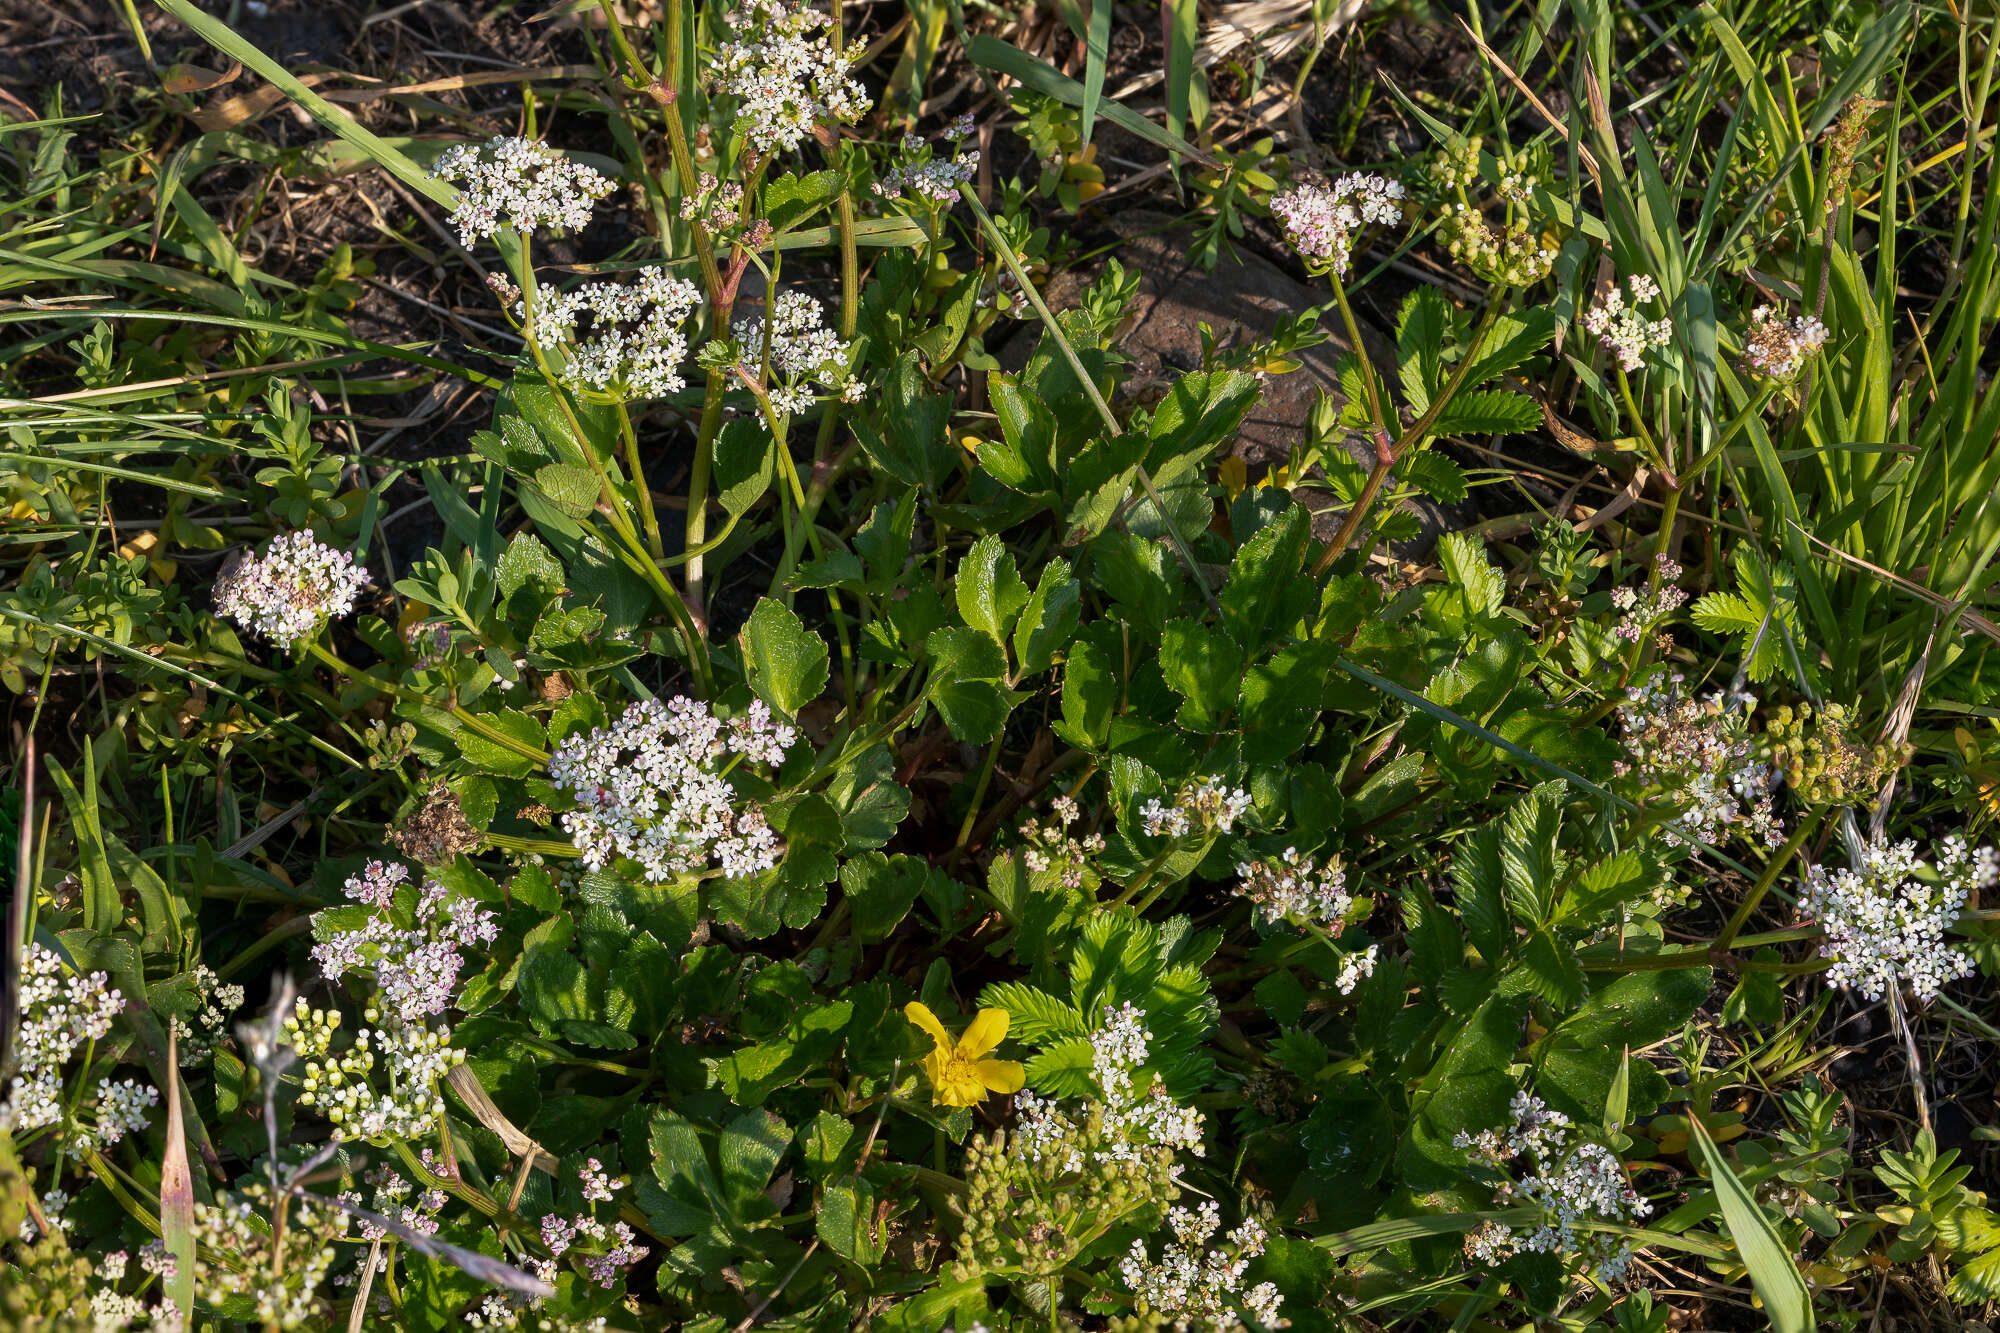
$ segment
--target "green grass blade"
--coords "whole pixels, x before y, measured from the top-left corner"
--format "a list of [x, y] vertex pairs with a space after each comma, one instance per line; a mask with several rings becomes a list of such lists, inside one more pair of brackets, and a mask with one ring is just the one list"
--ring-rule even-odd
[[1083, 146], [1089, 146], [1102, 95], [1108, 59], [1108, 45], [1113, 7], [1109, 0], [1093, 0], [1090, 13], [1086, 46], [1086, 68], [1081, 109], [1081, 130]]
[[449, 208], [456, 202], [458, 191], [446, 182], [433, 178], [412, 160], [359, 124], [352, 116], [313, 92], [265, 53], [216, 18], [201, 11], [188, 0], [157, 0], [160, 6], [176, 17], [212, 46], [276, 86], [329, 131], [352, 144], [383, 169], [439, 205]]
[[[1079, 109], [1084, 101], [1084, 86], [1018, 48], [982, 33], [973, 37], [967, 52], [974, 62], [987, 69], [1013, 77], [1031, 89]], [[1115, 100], [1104, 100], [1100, 113], [1104, 118], [1143, 139], [1187, 159], [1213, 168], [1219, 165], [1208, 153]]]
[[1710, 1170], [1726, 1231], [1745, 1265], [1775, 1333], [1809, 1333], [1816, 1327], [1810, 1296], [1789, 1251], [1758, 1206], [1753, 1195], [1735, 1175], [1697, 1116], [1689, 1117], [1692, 1136]]

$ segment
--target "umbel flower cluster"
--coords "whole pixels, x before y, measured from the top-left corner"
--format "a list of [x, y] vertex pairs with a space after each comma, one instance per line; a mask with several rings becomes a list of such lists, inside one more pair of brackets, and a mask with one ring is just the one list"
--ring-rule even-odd
[[1401, 202], [1406, 194], [1402, 184], [1373, 174], [1353, 173], [1338, 178], [1331, 186], [1305, 184], [1272, 199], [1270, 210], [1282, 225], [1287, 241], [1314, 270], [1344, 277], [1348, 271], [1355, 234], [1366, 224], [1391, 225], [1402, 221]]
[[1475, 1135], [1460, 1131], [1453, 1143], [1490, 1167], [1520, 1172], [1515, 1178], [1502, 1180], [1495, 1193], [1502, 1206], [1524, 1204], [1542, 1208], [1545, 1220], [1534, 1229], [1520, 1230], [1489, 1222], [1466, 1238], [1467, 1257], [1485, 1264], [1498, 1263], [1519, 1252], [1544, 1252], [1578, 1262], [1607, 1284], [1618, 1279], [1632, 1259], [1632, 1244], [1590, 1228], [1592, 1223], [1632, 1226], [1651, 1212], [1651, 1204], [1633, 1189], [1617, 1156], [1603, 1145], [1583, 1138], [1567, 1117], [1524, 1090], [1515, 1094], [1510, 1109], [1516, 1123], [1509, 1131], [1487, 1130]]
[[1032, 875], [1051, 874], [1066, 889], [1081, 889], [1092, 886], [1095, 880], [1091, 862], [1105, 851], [1103, 834], [1092, 832], [1079, 837], [1071, 830], [1081, 818], [1080, 806], [1072, 797], [1063, 794], [1051, 801], [1051, 815], [1045, 820], [1028, 820], [1021, 831], [1024, 840], [1023, 863]]
[[[902, 140], [900, 163], [885, 169], [873, 187], [876, 194], [886, 200], [909, 198], [934, 206], [948, 206], [957, 200], [959, 185], [972, 180], [981, 157], [978, 151], [962, 151], [951, 157], [938, 157], [931, 141], [913, 133]], [[945, 135], [955, 146], [971, 134], [970, 117], [954, 122]]]
[[492, 914], [465, 897], [453, 895], [434, 878], [413, 889], [408, 885], [409, 871], [399, 863], [371, 862], [360, 874], [345, 881], [344, 890], [349, 899], [378, 909], [361, 929], [332, 934], [313, 947], [313, 957], [330, 981], [358, 970], [371, 970], [385, 1008], [406, 1022], [445, 1013], [455, 999], [464, 954], [491, 942], [499, 930]]
[[1148, 835], [1180, 839], [1193, 832], [1228, 833], [1251, 806], [1252, 798], [1248, 792], [1211, 781], [1203, 781], [1182, 787], [1172, 805], [1166, 805], [1156, 798], [1149, 799], [1141, 811], [1141, 823]]
[[[1640, 795], [1674, 809], [1679, 824], [1701, 842], [1716, 844], [1729, 832], [1741, 832], [1773, 847], [1783, 840], [1783, 828], [1775, 813], [1771, 792], [1776, 773], [1757, 758], [1748, 715], [1755, 702], [1746, 696], [1727, 697], [1719, 692], [1698, 696], [1684, 689], [1685, 677], [1676, 673], [1632, 688], [1617, 711], [1629, 757], [1614, 768], [1640, 788]], [[1681, 846], [1688, 840], [1674, 828], [1662, 831], [1670, 845]]]
[[1281, 1295], [1269, 1281], [1244, 1290], [1243, 1280], [1250, 1260], [1263, 1253], [1267, 1238], [1261, 1223], [1249, 1218], [1228, 1234], [1225, 1245], [1211, 1247], [1210, 1241], [1221, 1228], [1220, 1207], [1211, 1199], [1194, 1210], [1173, 1207], [1167, 1219], [1173, 1235], [1156, 1262], [1151, 1258], [1144, 1240], [1135, 1238], [1120, 1271], [1143, 1307], [1174, 1319], [1178, 1328], [1231, 1329], [1239, 1326], [1238, 1311], [1245, 1313], [1256, 1323], [1267, 1328], [1281, 1327]]
[[322, 623], [350, 612], [361, 589], [371, 581], [366, 570], [356, 565], [351, 555], [323, 543], [306, 530], [277, 536], [260, 554], [248, 558], [216, 580], [215, 610], [286, 649], [311, 634]]
[[[19, 1024], [14, 1044], [16, 1072], [0, 1105], [0, 1132], [18, 1133], [58, 1124], [63, 1120], [63, 1067], [79, 1049], [107, 1036], [123, 1007], [123, 995], [109, 986], [106, 972], [72, 973], [59, 955], [40, 944], [29, 944], [21, 959], [18, 999]], [[122, 1099], [110, 1109], [115, 1118], [125, 1103]], [[100, 1091], [111, 1087], [107, 1079]]]
[[1646, 634], [1685, 604], [1687, 594], [1677, 583], [1684, 572], [1683, 568], [1669, 556], [1662, 554], [1655, 559], [1658, 579], [1641, 588], [1621, 587], [1613, 590], [1611, 596], [1614, 607], [1622, 614], [1613, 631], [1618, 637], [1632, 643], [1642, 642]]
[[815, 401], [814, 383], [834, 392], [851, 387], [846, 366], [850, 346], [825, 325], [822, 304], [801, 292], [780, 293], [767, 321], [762, 314], [748, 314], [736, 321], [735, 334], [742, 347], [746, 368], [754, 378], [761, 378], [765, 366], [769, 367], [770, 381], [767, 390], [773, 409], [786, 415], [806, 409]]
[[[1239, 863], [1237, 893], [1251, 901], [1257, 923], [1268, 926], [1286, 922], [1338, 932], [1355, 905], [1340, 864], [1330, 861], [1323, 868], [1291, 847], [1273, 858]], [[1375, 972], [1380, 946], [1371, 944], [1364, 950], [1345, 955], [1335, 983], [1342, 994], [1350, 994], [1361, 981]]]
[[1827, 702], [1816, 710], [1810, 703], [1778, 706], [1765, 728], [1771, 747], [1771, 760], [1799, 802], [1816, 806], [1835, 804], [1879, 789], [1895, 769], [1908, 762], [1913, 750], [1908, 744], [1882, 741], [1867, 744], [1850, 733], [1853, 718], [1848, 707], [1837, 702]]
[[594, 168], [572, 161], [550, 146], [522, 138], [502, 136], [477, 145], [457, 145], [441, 156], [432, 168], [432, 176], [459, 184], [461, 193], [450, 215], [462, 245], [469, 248], [505, 229], [528, 232], [544, 228], [562, 231], [581, 230], [588, 222], [593, 204], [610, 193], [613, 182]]
[[1765, 306], [1755, 311], [1745, 345], [1744, 358], [1747, 365], [1758, 373], [1776, 380], [1788, 380], [1797, 374], [1811, 356], [1817, 353], [1830, 335], [1827, 326], [1812, 316], [1799, 315], [1787, 322], [1776, 308]]
[[1826, 936], [1819, 953], [1832, 963], [1826, 974], [1829, 984], [1880, 1001], [1889, 991], [1907, 988], [1921, 1002], [1933, 1001], [1947, 982], [1970, 975], [1975, 968], [1968, 953], [1948, 942], [1945, 935], [1975, 890], [1992, 887], [2000, 877], [2000, 856], [1991, 848], [1973, 849], [1955, 834], [1943, 842], [1934, 868], [1927, 870], [1913, 841], [1875, 840], [1863, 846], [1859, 866], [1832, 871], [1818, 865], [1809, 869], [1799, 905], [1803, 917], [1820, 925]]
[[1582, 327], [1601, 340], [1628, 374], [1639, 370], [1647, 351], [1667, 346], [1672, 339], [1673, 325], [1670, 319], [1648, 319], [1637, 310], [1641, 304], [1656, 301], [1660, 296], [1660, 288], [1649, 275], [1639, 274], [1628, 278], [1623, 293], [1615, 284], [1604, 292], [1581, 319]]
[[759, 155], [795, 149], [817, 125], [856, 122], [867, 110], [871, 101], [851, 72], [852, 54], [837, 52], [828, 38], [829, 17], [810, 8], [777, 0], [749, 0], [727, 16], [736, 37], [722, 46], [717, 63], [721, 91], [737, 99], [736, 129]]
[[728, 878], [746, 877], [776, 865], [783, 849], [758, 807], [749, 804], [736, 811], [737, 798], [724, 775], [737, 760], [776, 766], [797, 738], [795, 728], [777, 721], [760, 701], [742, 717], [726, 723], [701, 702], [684, 698], [635, 701], [616, 724], [567, 738], [557, 748], [549, 763], [550, 779], [579, 804], [562, 818], [588, 869], [601, 870], [619, 855], [637, 862], [650, 882], [661, 883], [717, 865]]
[[270, 1213], [271, 1189], [261, 1183], [249, 1185], [240, 1195], [221, 1195], [214, 1204], [196, 1201], [193, 1232], [201, 1257], [196, 1271], [196, 1297], [208, 1306], [243, 1306], [255, 1323], [286, 1330], [318, 1325], [331, 1311], [320, 1290], [341, 1252], [335, 1243], [349, 1237], [346, 1213], [324, 1201], [301, 1195], [286, 1200], [283, 1226], [274, 1230], [258, 1215]]
[[695, 284], [656, 268], [648, 270], [632, 283], [590, 282], [566, 292], [543, 289], [532, 312], [525, 301], [516, 304], [516, 316], [525, 324], [531, 322], [536, 341], [563, 354], [560, 377], [569, 387], [630, 400], [665, 396], [686, 386], [680, 369], [689, 349], [681, 327], [702, 299]]
[[1546, 150], [1534, 155], [1526, 150], [1498, 156], [1498, 224], [1489, 221], [1485, 202], [1474, 203], [1472, 196], [1485, 190], [1482, 160], [1483, 139], [1475, 136], [1452, 140], [1439, 160], [1438, 182], [1456, 195], [1442, 204], [1439, 233], [1452, 257], [1482, 277], [1501, 286], [1522, 287], [1541, 280], [1551, 271], [1559, 251], [1537, 221], [1531, 208], [1532, 194], [1546, 174]]
[[954, 1275], [967, 1282], [983, 1274], [1045, 1278], [1061, 1272], [1074, 1256], [1126, 1218], [1146, 1213], [1154, 1218], [1179, 1195], [1179, 1151], [1203, 1154], [1201, 1112], [1175, 1102], [1157, 1082], [1140, 1092], [1134, 1082], [1147, 1057], [1151, 1038], [1140, 1011], [1128, 1005], [1105, 1013], [1103, 1024], [1092, 1038], [1093, 1074], [1100, 1096], [1075, 1107], [1027, 1092], [1015, 1098], [1018, 1117], [1014, 1130], [974, 1137], [968, 1151], [969, 1190], [957, 1207], [965, 1218]]

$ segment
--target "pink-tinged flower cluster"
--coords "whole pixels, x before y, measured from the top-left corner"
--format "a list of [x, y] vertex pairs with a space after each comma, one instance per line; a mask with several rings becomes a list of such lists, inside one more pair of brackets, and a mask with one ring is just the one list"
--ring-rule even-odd
[[1784, 380], [1795, 376], [1810, 357], [1818, 352], [1830, 336], [1827, 326], [1815, 317], [1799, 315], [1787, 323], [1777, 308], [1760, 307], [1754, 314], [1745, 346], [1744, 359], [1751, 369], [1770, 378]]
[[1659, 581], [1640, 588], [1620, 587], [1611, 593], [1613, 605], [1622, 613], [1613, 630], [1619, 638], [1635, 643], [1642, 641], [1646, 634], [1685, 603], [1688, 594], [1676, 582], [1685, 571], [1678, 563], [1663, 554], [1656, 559]]
[[[1629, 757], [1614, 770], [1637, 784], [1640, 797], [1671, 808], [1681, 828], [1703, 843], [1716, 844], [1731, 832], [1739, 832], [1775, 847], [1785, 835], [1773, 805], [1774, 768], [1756, 758], [1756, 745], [1749, 728], [1749, 710], [1755, 701], [1747, 696], [1697, 695], [1684, 690], [1685, 679], [1678, 673], [1630, 690], [1617, 712]], [[1671, 826], [1662, 832], [1669, 845], [1684, 845], [1688, 838]]]
[[1271, 200], [1271, 213], [1282, 224], [1287, 242], [1314, 268], [1344, 277], [1348, 269], [1355, 234], [1366, 224], [1392, 225], [1402, 220], [1401, 201], [1406, 197], [1402, 184], [1373, 174], [1349, 173], [1328, 186], [1305, 184]]
[[1630, 304], [1617, 286], [1610, 287], [1581, 318], [1583, 327], [1604, 342], [1628, 374], [1639, 369], [1648, 350], [1664, 347], [1671, 341], [1673, 326], [1669, 319], [1648, 320], [1638, 312], [1638, 305], [1659, 299], [1660, 289], [1650, 276], [1639, 274], [1628, 279], [1626, 286], [1630, 294]]
[[740, 803], [725, 776], [734, 758], [775, 766], [798, 737], [794, 727], [777, 722], [760, 702], [743, 717], [726, 723], [695, 699], [634, 702], [616, 724], [564, 739], [549, 761], [550, 778], [576, 800], [578, 807], [562, 819], [588, 868], [599, 871], [620, 855], [638, 863], [649, 882], [665, 882], [717, 863], [726, 877], [745, 877], [775, 865], [783, 849], [758, 807]]
[[600, 1253], [584, 1255], [585, 1268], [592, 1281], [607, 1290], [614, 1285], [622, 1271], [636, 1264], [649, 1253], [648, 1247], [636, 1244], [634, 1233], [629, 1225], [620, 1220], [609, 1227], [587, 1214], [567, 1218], [551, 1213], [541, 1219], [541, 1234], [552, 1260], [538, 1266], [543, 1279], [553, 1283], [556, 1275], [554, 1261], [578, 1246], [610, 1244], [610, 1248]]
[[493, 941], [498, 928], [493, 915], [469, 899], [452, 895], [440, 881], [426, 880], [414, 894], [397, 895], [407, 884], [408, 872], [402, 865], [373, 862], [344, 885], [348, 898], [378, 909], [361, 929], [333, 934], [314, 947], [313, 957], [330, 980], [358, 970], [371, 970], [381, 992], [383, 1008], [407, 1022], [442, 1013], [453, 1005], [465, 954]]

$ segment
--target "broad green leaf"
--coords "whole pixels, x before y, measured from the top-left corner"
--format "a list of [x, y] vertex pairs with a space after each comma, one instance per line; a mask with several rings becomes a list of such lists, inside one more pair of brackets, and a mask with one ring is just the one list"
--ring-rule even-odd
[[829, 679], [828, 651], [823, 637], [807, 629], [797, 615], [781, 603], [768, 597], [760, 600], [741, 634], [750, 683], [760, 698], [782, 717], [791, 718], [823, 691]]
[[1711, 1174], [1726, 1231], [1745, 1266], [1775, 1333], [1810, 1333], [1816, 1326], [1810, 1294], [1791, 1256], [1791, 1248], [1780, 1237], [1751, 1192], [1742, 1184], [1698, 1117], [1690, 1117], [1691, 1136]]
[[1185, 700], [1179, 711], [1180, 724], [1196, 731], [1216, 731], [1236, 703], [1243, 666], [1241, 653], [1227, 637], [1192, 620], [1182, 619], [1168, 623], [1163, 634], [1160, 663], [1168, 685]]
[[1013, 641], [1017, 669], [1022, 677], [1036, 675], [1049, 669], [1056, 654], [1071, 644], [1080, 613], [1081, 590], [1066, 561], [1057, 557], [1045, 565], [1032, 595], [1014, 628]]
[[955, 738], [974, 744], [988, 744], [998, 736], [1012, 707], [1013, 696], [1003, 683], [1006, 672], [1005, 649], [983, 630], [952, 626], [935, 631], [927, 640], [932, 669], [926, 693]]
[[1006, 645], [1012, 624], [1030, 598], [1029, 590], [1019, 577], [1014, 558], [1000, 537], [991, 533], [978, 541], [959, 562], [954, 581], [956, 604], [965, 623], [988, 634], [1000, 646]]

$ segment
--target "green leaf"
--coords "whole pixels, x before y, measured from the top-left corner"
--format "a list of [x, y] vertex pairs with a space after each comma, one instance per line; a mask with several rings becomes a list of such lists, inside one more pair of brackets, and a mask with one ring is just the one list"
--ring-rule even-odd
[[883, 1256], [886, 1238], [878, 1232], [875, 1220], [875, 1195], [872, 1187], [865, 1179], [857, 1177], [837, 1182], [823, 1190], [814, 1218], [816, 1234], [841, 1256], [857, 1264], [871, 1266], [879, 1262]]
[[1561, 799], [1566, 789], [1559, 779], [1539, 785], [1511, 804], [1503, 820], [1501, 840], [1501, 864], [1507, 903], [1518, 923], [1531, 929], [1545, 926], [1553, 919], [1560, 869], [1556, 844], [1561, 829]]
[[495, 579], [502, 598], [511, 602], [517, 592], [530, 587], [545, 595], [553, 595], [562, 589], [566, 580], [566, 574], [557, 558], [534, 533], [525, 530], [516, 534], [496, 563]]
[[961, 560], [953, 580], [957, 606], [964, 623], [988, 634], [999, 646], [1008, 643], [1009, 629], [1031, 596], [1028, 589], [1019, 577], [1013, 555], [999, 536], [990, 534], [981, 538]]
[[926, 694], [955, 738], [973, 744], [988, 744], [999, 735], [1012, 708], [1013, 696], [1002, 682], [1006, 672], [1005, 649], [984, 631], [968, 627], [948, 626], [933, 633], [926, 642], [932, 666]]
[[538, 468], [533, 475], [533, 486], [558, 510], [570, 518], [582, 518], [593, 512], [602, 496], [601, 486], [595, 474], [585, 465], [571, 463], [552, 463]]
[[123, 922], [123, 907], [101, 828], [92, 741], [87, 736], [82, 766], [86, 795], [81, 794], [65, 770], [50, 755], [44, 764], [69, 814], [79, 853], [83, 924], [87, 929], [100, 932], [113, 930]]
[[776, 473], [776, 445], [769, 431], [757, 419], [738, 417], [726, 423], [716, 438], [713, 449], [713, 478], [718, 500], [731, 518], [739, 518], [757, 504], [767, 492]]
[[749, 1111], [723, 1128], [719, 1141], [717, 1157], [724, 1197], [739, 1218], [763, 1211], [770, 1201], [763, 1194], [791, 1142], [791, 1134], [783, 1119], [769, 1112]]
[[1066, 561], [1057, 557], [1045, 565], [1033, 593], [1014, 628], [1013, 639], [1017, 668], [1023, 677], [1039, 674], [1049, 669], [1057, 652], [1070, 645], [1079, 618], [1081, 590]]
[[880, 432], [860, 418], [854, 419], [858, 443], [878, 469], [906, 485], [919, 486], [934, 495], [955, 472], [959, 458], [947, 432], [952, 407], [944, 395], [933, 390], [915, 349], [905, 351], [885, 380]]
[[1088, 1037], [1092, 1027], [1075, 1008], [1066, 1002], [1026, 983], [1009, 981], [988, 984], [979, 996], [979, 1007], [1005, 1010], [1010, 1017], [1009, 1036], [1028, 1043], [1042, 1045], [1072, 1037]]
[[840, 883], [848, 901], [856, 940], [866, 944], [886, 939], [919, 898], [930, 876], [943, 874], [919, 859], [908, 855], [886, 856], [879, 852], [868, 852], [848, 860], [839, 873]]
[[1772, 1328], [1778, 1333], [1811, 1333], [1816, 1324], [1810, 1295], [1791, 1255], [1791, 1248], [1779, 1236], [1752, 1193], [1740, 1181], [1698, 1117], [1690, 1117], [1691, 1136], [1711, 1174], [1725, 1228], [1745, 1266]]
[[1313, 611], [1316, 598], [1314, 583], [1300, 568], [1310, 529], [1310, 517], [1303, 506], [1293, 505], [1280, 520], [1261, 529], [1235, 554], [1228, 579], [1218, 596], [1223, 629], [1247, 655], [1256, 656], [1267, 643]]
[[1403, 481], [1415, 487], [1430, 499], [1448, 505], [1461, 503], [1469, 492], [1465, 471], [1453, 461], [1430, 449], [1422, 449], [1406, 455], [1395, 464], [1395, 474]]
[[[503, 776], [522, 777], [541, 769], [544, 763], [529, 753], [491, 738], [469, 726], [461, 725], [452, 734], [452, 738], [465, 758], [480, 769]], [[547, 739], [538, 719], [518, 709], [502, 708], [480, 715], [480, 721], [493, 729], [511, 737], [527, 750], [540, 750]]]
[[911, 796], [909, 789], [894, 781], [894, 757], [887, 744], [875, 746], [842, 766], [826, 791], [839, 811], [846, 846], [850, 852], [871, 850], [888, 842], [909, 811]]
[[1501, 574], [1491, 563], [1478, 539], [1459, 532], [1449, 532], [1439, 540], [1438, 558], [1452, 584], [1462, 595], [1468, 611], [1475, 616], [1491, 615], [1504, 604], [1505, 582]]
[[1160, 661], [1167, 685], [1184, 698], [1177, 719], [1192, 731], [1216, 731], [1236, 704], [1243, 664], [1241, 652], [1226, 636], [1187, 618], [1168, 623], [1163, 634]]
[[790, 231], [830, 204], [840, 194], [841, 174], [829, 169], [803, 175], [788, 174], [771, 179], [765, 184], [762, 195], [762, 214], [776, 233]]
[[1440, 435], [1485, 435], [1527, 432], [1539, 426], [1542, 420], [1540, 408], [1529, 397], [1502, 390], [1459, 391], [1439, 412], [1433, 423], [1433, 430]]
[[1440, 365], [1445, 335], [1451, 321], [1450, 307], [1439, 290], [1427, 285], [1418, 287], [1405, 297], [1398, 317], [1397, 336], [1397, 355], [1399, 375], [1407, 402], [1418, 414], [1427, 411], [1435, 394], [1441, 386]]
[[[973, 36], [966, 50], [973, 61], [983, 67], [1012, 76], [1030, 88], [1075, 108], [1084, 105], [1085, 87], [1048, 64], [1007, 43], [981, 33]], [[1210, 155], [1146, 117], [1109, 98], [1101, 103], [1098, 114], [1131, 134], [1186, 159], [1211, 167], [1218, 165]]]
[[829, 680], [828, 650], [823, 638], [805, 627], [797, 615], [778, 601], [765, 596], [755, 607], [741, 635], [751, 686], [765, 703], [783, 718], [795, 718], [799, 709], [819, 696]]
[[1450, 872], [1457, 906], [1473, 945], [1490, 966], [1498, 966], [1514, 936], [1505, 905], [1499, 825], [1489, 822], [1459, 843], [1452, 860]]
[[1057, 734], [1071, 745], [1088, 750], [1099, 750], [1106, 742], [1119, 697], [1119, 683], [1103, 650], [1087, 638], [1078, 641], [1071, 649], [1064, 666], [1061, 700], [1062, 720], [1054, 726]]

